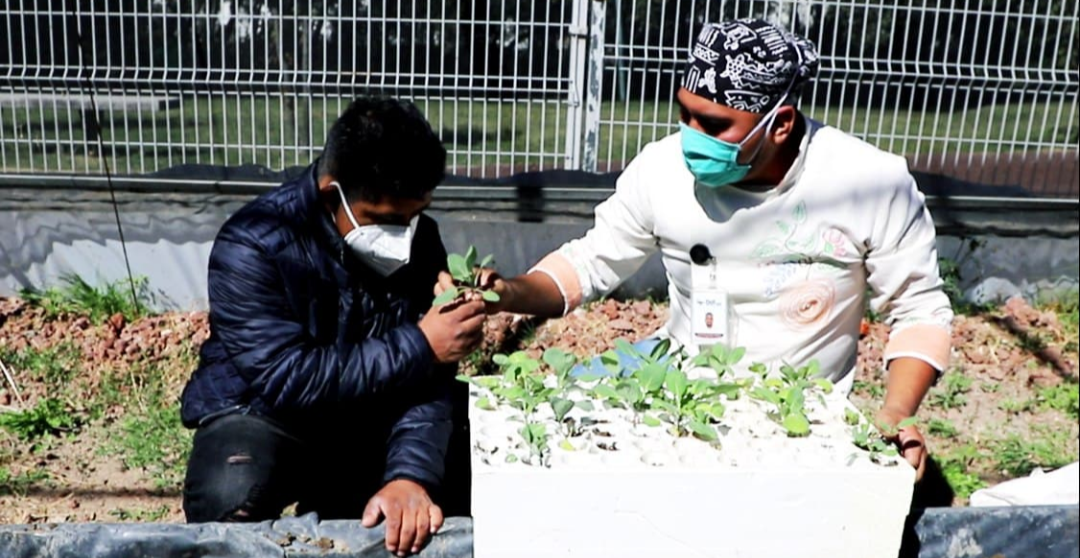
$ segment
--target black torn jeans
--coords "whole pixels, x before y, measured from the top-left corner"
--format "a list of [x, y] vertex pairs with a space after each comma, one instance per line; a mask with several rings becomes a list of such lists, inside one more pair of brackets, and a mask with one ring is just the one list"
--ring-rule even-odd
[[380, 488], [385, 451], [366, 444], [364, 453], [342, 451], [343, 438], [336, 441], [338, 445], [328, 447], [326, 440], [315, 442], [301, 438], [274, 421], [256, 415], [235, 414], [222, 417], [199, 429], [195, 434], [184, 485], [183, 508], [189, 523], [261, 521], [278, 518], [286, 506], [296, 502], [298, 515], [313, 511], [322, 519], [359, 518], [367, 501]]
[[[385, 445], [376, 442], [358, 443], [357, 432], [351, 429], [337, 429], [319, 434], [291, 432], [272, 419], [250, 414], [232, 414], [217, 419], [195, 431], [183, 491], [183, 509], [188, 523], [221, 522], [255, 522], [279, 518], [285, 507], [297, 502], [297, 516], [316, 511], [320, 519], [359, 519], [369, 499], [382, 487], [386, 453]], [[447, 516], [468, 516], [470, 495], [469, 436], [466, 416], [456, 420], [448, 451], [443, 491], [430, 495]]]

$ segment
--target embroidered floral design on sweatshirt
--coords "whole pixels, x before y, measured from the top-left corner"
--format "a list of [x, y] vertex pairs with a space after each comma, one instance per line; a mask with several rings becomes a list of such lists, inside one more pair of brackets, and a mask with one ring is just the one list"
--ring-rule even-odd
[[813, 279], [798, 283], [785, 289], [781, 296], [779, 303], [783, 321], [790, 327], [797, 329], [812, 325], [828, 318], [835, 304], [836, 291], [832, 282], [826, 279]]
[[841, 273], [848, 265], [838, 259], [854, 255], [849, 247], [850, 243], [842, 230], [832, 227], [805, 232], [801, 229], [808, 217], [805, 202], [801, 202], [792, 209], [790, 219], [775, 221], [779, 234], [764, 240], [756, 246], [751, 256], [763, 265], [769, 267], [764, 282], [764, 296], [768, 299], [774, 299], [788, 283], [798, 277], [800, 271], [805, 271], [804, 277], [809, 277], [814, 270], [831, 276]]
[[846, 238], [842, 231], [834, 227], [831, 227], [822, 231], [821, 237], [824, 242], [822, 249], [823, 253], [837, 257], [843, 257], [847, 255]]
[[758, 244], [752, 253], [752, 257], [759, 260], [769, 260], [786, 253], [801, 254], [805, 253], [818, 242], [817, 234], [796, 238], [800, 226], [807, 221], [807, 213], [805, 202], [800, 202], [793, 208], [790, 220], [777, 220], [776, 225], [782, 235], [768, 238]]

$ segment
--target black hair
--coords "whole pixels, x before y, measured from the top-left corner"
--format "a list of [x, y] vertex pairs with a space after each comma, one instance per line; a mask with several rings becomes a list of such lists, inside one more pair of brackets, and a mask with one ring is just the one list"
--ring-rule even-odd
[[329, 175], [339, 182], [347, 198], [376, 202], [385, 197], [401, 199], [422, 199], [445, 178], [446, 150], [426, 119], [416, 106], [408, 101], [379, 97], [365, 97], [354, 100], [332, 126], [318, 164], [318, 173], [320, 177]]

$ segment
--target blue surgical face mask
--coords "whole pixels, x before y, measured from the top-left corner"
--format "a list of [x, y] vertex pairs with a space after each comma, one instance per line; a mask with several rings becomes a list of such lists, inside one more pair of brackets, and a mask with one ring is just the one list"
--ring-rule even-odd
[[698, 182], [709, 187], [716, 188], [742, 180], [747, 174], [760, 151], [764, 142], [760, 142], [748, 164], [739, 164], [738, 159], [742, 146], [761, 130], [769, 128], [781, 103], [778, 103], [738, 144], [718, 139], [680, 122], [682, 151], [687, 166]]

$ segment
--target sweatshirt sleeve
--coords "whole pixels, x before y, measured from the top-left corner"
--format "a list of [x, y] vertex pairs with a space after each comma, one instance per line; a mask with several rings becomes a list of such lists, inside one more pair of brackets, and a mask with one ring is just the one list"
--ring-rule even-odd
[[928, 363], [940, 373], [947, 368], [951, 349], [951, 327], [953, 312], [939, 273], [935, 226], [924, 200], [904, 162], [903, 167], [890, 174], [896, 177], [886, 204], [875, 214], [874, 239], [866, 258], [869, 286], [872, 293], [871, 308], [883, 315], [891, 330], [884, 356], [886, 363], [898, 357], [913, 357]]
[[654, 233], [653, 216], [648, 194], [648, 184], [643, 182], [640, 169], [645, 164], [640, 156], [628, 166], [617, 180], [615, 193], [596, 207], [594, 225], [583, 237], [569, 241], [543, 259], [529, 271], [547, 274], [558, 286], [565, 302], [564, 314], [581, 304], [609, 293], [636, 272], [659, 247]]

